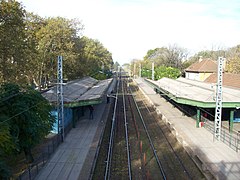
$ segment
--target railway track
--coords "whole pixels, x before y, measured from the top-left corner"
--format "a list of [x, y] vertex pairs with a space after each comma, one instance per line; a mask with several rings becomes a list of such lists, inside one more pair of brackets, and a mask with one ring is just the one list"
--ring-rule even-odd
[[[139, 92], [137, 87], [133, 85], [131, 81], [126, 78], [120, 78], [117, 84], [116, 99], [115, 97], [114, 112], [112, 118], [110, 131], [108, 130], [110, 134], [108, 144], [107, 153], [99, 153], [99, 156], [106, 156], [106, 160], [105, 165], [99, 168], [105, 169], [103, 174], [95, 175], [93, 179], [163, 179], [204, 179], [203, 175], [176, 139], [171, 133], [168, 128], [163, 122], [152, 106], [150, 106], [144, 96]], [[101, 145], [106, 148], [106, 140], [104, 144]]]
[[180, 145], [167, 126], [162, 120], [160, 116], [156, 112], [154, 108], [149, 104], [147, 100], [138, 90], [135, 86], [131, 86], [132, 93], [136, 94], [135, 98], [135, 102], [138, 108], [139, 113], [141, 113], [143, 118], [142, 123], [144, 123], [149, 134], [149, 141], [154, 145], [156, 153], [160, 162], [161, 162], [162, 168], [164, 172], [167, 179], [204, 179], [204, 175], [201, 172], [197, 167], [194, 162], [181, 145]]
[[128, 138], [128, 129], [127, 114], [126, 110], [125, 89], [124, 84], [122, 79], [120, 77], [118, 81], [118, 86], [117, 90], [116, 99], [115, 103], [117, 104], [115, 110], [111, 131], [112, 136], [111, 134], [109, 141], [108, 154], [107, 164], [105, 172], [104, 179], [117, 179], [120, 177], [124, 179], [132, 179], [131, 171], [131, 167], [130, 150]]

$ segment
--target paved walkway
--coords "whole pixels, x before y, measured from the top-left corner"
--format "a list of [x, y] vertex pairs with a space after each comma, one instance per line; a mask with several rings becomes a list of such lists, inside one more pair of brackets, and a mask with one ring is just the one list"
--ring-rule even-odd
[[187, 116], [183, 116], [181, 112], [177, 108], [173, 108], [173, 106], [164, 99], [154, 92], [154, 90], [150, 87], [141, 79], [135, 79], [135, 81], [148, 98], [151, 103], [155, 106], [158, 113], [162, 114], [162, 118], [167, 122], [175, 132], [177, 138], [183, 145], [188, 152], [195, 157], [197, 156], [202, 163], [202, 168], [208, 170], [216, 177], [214, 178], [219, 179], [240, 180], [240, 154], [231, 149], [223, 143], [219, 141], [213, 141], [213, 135], [208, 131], [204, 128], [195, 128], [195, 121]]
[[76, 128], [73, 128], [66, 137], [64, 142], [59, 146], [57, 150], [49, 161], [45, 166], [36, 179], [43, 180], [49, 179], [50, 180], [55, 180], [53, 179], [61, 180], [72, 179], [70, 180], [78, 179], [84, 162], [91, 145], [102, 115], [105, 106], [98, 105], [95, 107], [94, 114], [95, 116], [93, 120], [85, 119], [81, 120], [77, 123]]
[[[94, 105], [93, 119], [89, 119], [89, 112], [85, 112], [85, 117], [76, 123], [76, 127], [71, 130], [65, 138], [64, 142], [61, 144], [48, 162], [35, 179], [40, 180], [67, 180], [88, 179], [94, 158], [101, 133], [105, 125], [106, 117], [110, 104], [106, 104], [106, 99], [102, 104]], [[110, 93], [115, 83], [113, 82], [111, 86], [108, 91]]]

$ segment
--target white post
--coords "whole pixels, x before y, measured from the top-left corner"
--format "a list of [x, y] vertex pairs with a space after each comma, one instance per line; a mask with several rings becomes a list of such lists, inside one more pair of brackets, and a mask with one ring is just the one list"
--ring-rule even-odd
[[154, 80], [154, 61], [152, 61], [152, 80]]
[[136, 74], [136, 64], [134, 62], [134, 67], [133, 78], [135, 78]]

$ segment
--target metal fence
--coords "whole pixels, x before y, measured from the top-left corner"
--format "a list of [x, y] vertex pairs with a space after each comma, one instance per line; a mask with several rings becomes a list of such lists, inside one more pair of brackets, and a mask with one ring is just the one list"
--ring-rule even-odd
[[[220, 140], [231, 148], [237, 152], [238, 152], [238, 151], [240, 147], [240, 132], [235, 131], [229, 132], [228, 128], [224, 127], [222, 127], [221, 130], [221, 135]], [[204, 122], [203, 127], [207, 129], [208, 130], [213, 134], [213, 139], [214, 137], [214, 131], [215, 133], [214, 126], [214, 122], [210, 121], [207, 119], [203, 117], [200, 118], [204, 121], [202, 122]]]
[[18, 177], [14, 177], [11, 179], [26, 180], [30, 180], [34, 179], [42, 168], [43, 168], [47, 161], [50, 157], [55, 151], [61, 142], [61, 136], [57, 134], [49, 141], [49, 142], [40, 149], [41, 153], [38, 153], [34, 158], [34, 163], [28, 165], [27, 169], [20, 175]]
[[[50, 158], [52, 154], [56, 151], [57, 147], [62, 143], [62, 138], [60, 134], [57, 134], [52, 137], [50, 141], [41, 147], [39, 151], [41, 153], [36, 154], [34, 158], [34, 163], [29, 164], [26, 170], [23, 172], [17, 177], [12, 177], [9, 179], [26, 180], [32, 180], [37, 176], [40, 171], [44, 166]], [[65, 134], [68, 134], [69, 132], [72, 128], [72, 124], [70, 123], [65, 129]]]

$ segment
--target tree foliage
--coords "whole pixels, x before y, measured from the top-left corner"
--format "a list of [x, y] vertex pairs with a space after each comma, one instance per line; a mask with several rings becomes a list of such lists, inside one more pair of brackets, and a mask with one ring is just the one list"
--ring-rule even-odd
[[[155, 72], [155, 79], [159, 79], [163, 77], [175, 78], [179, 76], [184, 69], [183, 59], [185, 59], [187, 55], [187, 53], [186, 49], [179, 47], [176, 45], [170, 45], [172, 46], [152, 49], [149, 50], [146, 55], [145, 55], [143, 60], [132, 61], [131, 66], [131, 71], [137, 75], [139, 74], [140, 66], [141, 68], [141, 73], [142, 77], [145, 77], [150, 78], [152, 73], [152, 62], [154, 62]], [[134, 68], [134, 63], [135, 65], [135, 71]]]
[[24, 24], [25, 13], [26, 13], [21, 4], [16, 1], [8, 1], [2, 0], [0, 3], [0, 46], [0, 80], [3, 81], [11, 80], [12, 81], [21, 81], [23, 76], [23, 72], [25, 63], [23, 58], [25, 53], [26, 46], [25, 41], [25, 22]]
[[149, 64], [147, 65], [150, 66], [151, 61], [155, 61], [153, 62], [157, 65], [155, 66], [166, 66], [180, 68], [181, 70], [182, 65], [182, 61], [185, 56], [187, 55], [187, 51], [183, 48], [179, 47], [176, 45], [172, 45], [168, 47], [155, 48], [154, 50], [149, 50], [144, 58], [145, 64]]
[[78, 56], [73, 67], [71, 68], [79, 68], [79, 70], [71, 71], [73, 72], [76, 74], [71, 74], [71, 77], [88, 76], [93, 76], [96, 74], [109, 72], [113, 65], [112, 54], [97, 40], [92, 39], [85, 36], [81, 37], [83, 38], [78, 39], [75, 48], [78, 55]]
[[1, 148], [0, 155], [0, 159], [4, 160], [5, 154], [12, 154], [19, 153], [23, 151], [25, 154], [27, 161], [32, 162], [33, 158], [31, 153], [31, 149], [37, 144], [49, 133], [52, 128], [54, 121], [54, 119], [50, 113], [52, 108], [46, 99], [42, 97], [40, 93], [36, 91], [29, 87], [16, 85], [11, 83], [5, 83], [0, 86], [0, 125], [1, 123], [0, 144]]
[[229, 49], [227, 53], [226, 62], [225, 61], [226, 65], [225, 71], [229, 72], [230, 73], [240, 74], [240, 45], [236, 45], [238, 46]]
[[38, 52], [39, 55], [37, 63], [38, 65], [38, 74], [36, 75], [38, 83], [42, 86], [45, 86], [47, 81], [52, 81], [56, 79], [57, 65], [57, 56], [61, 54], [64, 58], [63, 69], [65, 78], [68, 78], [69, 73], [72, 69], [68, 68], [73, 66], [74, 62], [77, 57], [77, 55], [74, 51], [75, 40], [77, 37], [77, 31], [81, 28], [81, 23], [74, 20], [70, 20], [60, 17], [55, 18], [49, 18], [44, 20], [43, 23], [44, 24], [36, 33]]
[[121, 65], [116, 61], [117, 62], [114, 62], [113, 66], [113, 70], [116, 71], [118, 71], [118, 67]]
[[175, 79], [179, 77], [180, 77], [181, 73], [181, 71], [179, 69], [171, 67], [161, 66], [159, 68], [158, 66], [155, 70], [155, 80], [158, 80], [164, 77], [171, 78], [171, 79]]
[[10, 131], [10, 127], [8, 123], [3, 121], [5, 118], [1, 116], [0, 117], [0, 153], [0, 179], [3, 179], [9, 177], [11, 173], [7, 163], [8, 162], [8, 158], [14, 150], [16, 145], [14, 144], [13, 139], [11, 136]]
[[191, 62], [195, 62], [198, 61], [200, 57], [204, 59], [211, 59], [217, 61], [218, 57], [225, 57], [226, 51], [224, 50], [220, 50], [220, 49], [218, 50], [209, 50], [201, 51], [197, 53], [193, 56], [189, 58], [190, 63]]
[[24, 152], [28, 161], [32, 162], [31, 150], [50, 130], [54, 120], [50, 114], [51, 107], [48, 103], [38, 92], [26, 85], [39, 86], [39, 89], [44, 88], [50, 82], [56, 81], [57, 67], [57, 55], [63, 55], [63, 75], [65, 79], [71, 80], [85, 76], [94, 76], [99, 79], [104, 79], [111, 76], [111, 69], [113, 64], [112, 55], [103, 45], [102, 43], [97, 40], [82, 36], [84, 26], [78, 19], [68, 19], [60, 17], [54, 17], [44, 18], [32, 13], [27, 13], [22, 4], [14, 0], [1, 0], [0, 5], [0, 83], [0, 115], [0, 170], [1, 178], [7, 177], [9, 171], [6, 157], [10, 155], [15, 156], [15, 153]]
[[[179, 69], [171, 67], [161, 66], [157, 66], [159, 67], [154, 68], [154, 79], [157, 80], [161, 79], [161, 78], [165, 77], [173, 79], [175, 79], [181, 76], [181, 71]], [[142, 77], [151, 78], [152, 76], [152, 71], [151, 69], [143, 68], [142, 67], [141, 75]]]
[[56, 81], [57, 65], [57, 56], [59, 55], [63, 56], [63, 74], [65, 79], [71, 80], [96, 73], [101, 70], [108, 72], [113, 66], [112, 55], [99, 41], [86, 37], [82, 37], [81, 38], [84, 26], [78, 19], [69, 19], [58, 17], [43, 18], [35, 14], [26, 12], [21, 4], [16, 1], [1, 1], [0, 6], [0, 30], [1, 34], [0, 41], [0, 51], [1, 55], [0, 60], [0, 82], [8, 81], [36, 85], [40, 87], [45, 87], [50, 82]]
[[192, 64], [199, 60], [200, 57], [204, 59], [208, 58], [209, 59], [217, 61], [218, 57], [222, 57], [226, 58], [225, 61], [225, 65], [226, 65], [224, 70], [225, 72], [239, 74], [240, 72], [240, 45], [237, 45], [237, 46], [230, 48], [226, 50], [220, 50], [222, 49], [214, 50], [209, 50], [201, 51], [197, 53], [186, 61], [183, 64], [184, 69], [188, 67]]
[[192, 64], [199, 60], [200, 57], [204, 59], [209, 59], [217, 61], [218, 57], [222, 57], [226, 58], [225, 64], [226, 64], [224, 72], [239, 74], [240, 72], [240, 45], [224, 50], [219, 48], [216, 50], [206, 50], [198, 52], [186, 60], [187, 54], [187, 52], [182, 48], [178, 48], [178, 47], [174, 45], [175, 46], [171, 46], [168, 48], [164, 47], [152, 49], [148, 51], [146, 55], [142, 61], [137, 63], [141, 63], [142, 67], [142, 75], [147, 77], [151, 77], [150, 73], [151, 67], [151, 62], [154, 61], [155, 63], [155, 68], [159, 67], [160, 66], [171, 67], [179, 69], [183, 74], [184, 70]]
[[148, 69], [144, 67], [141, 69], [141, 75], [142, 77], [151, 78], [152, 74], [152, 70]]

